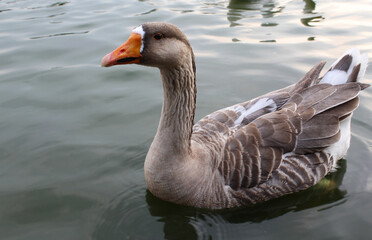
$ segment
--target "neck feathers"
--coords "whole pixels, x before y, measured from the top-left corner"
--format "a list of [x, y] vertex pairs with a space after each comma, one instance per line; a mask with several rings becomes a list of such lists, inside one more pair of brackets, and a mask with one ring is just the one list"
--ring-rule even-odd
[[194, 60], [188, 64], [176, 68], [168, 69], [161, 69], [161, 73], [163, 82], [164, 95], [164, 99], [161, 118], [159, 126], [158, 132], [163, 131], [171, 135], [167, 137], [172, 139], [176, 151], [182, 152], [190, 149], [190, 142], [194, 120], [196, 101], [196, 86], [194, 66]]

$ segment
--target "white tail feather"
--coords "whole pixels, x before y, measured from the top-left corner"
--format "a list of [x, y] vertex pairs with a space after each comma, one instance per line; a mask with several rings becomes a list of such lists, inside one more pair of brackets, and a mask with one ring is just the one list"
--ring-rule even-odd
[[[353, 48], [344, 53], [335, 63], [333, 63], [329, 71], [325, 75], [319, 83], [328, 83], [334, 85], [342, 84], [347, 82], [355, 67], [360, 64], [360, 68], [357, 77], [356, 76], [357, 82], [361, 80], [365, 74], [368, 63], [368, 58], [367, 54], [360, 54], [359, 49]], [[340, 140], [324, 150], [327, 152], [333, 157], [335, 161], [333, 167], [335, 168], [337, 161], [345, 155], [350, 144], [350, 129], [351, 115], [340, 122], [340, 134], [341, 132]], [[351, 56], [351, 59], [347, 57], [343, 58], [347, 55]]]
[[[346, 83], [355, 66], [359, 64], [361, 65], [360, 68], [357, 79], [357, 81], [361, 80], [363, 77], [365, 73], [368, 63], [368, 58], [367, 54], [360, 54], [359, 50], [355, 48], [352, 48], [345, 52], [338, 60], [333, 63], [330, 69], [325, 75], [320, 82], [321, 83], [328, 83], [334, 85], [336, 85]], [[350, 65], [347, 70], [343, 70], [335, 69], [334, 68], [340, 61], [345, 55], [350, 55], [352, 58]]]

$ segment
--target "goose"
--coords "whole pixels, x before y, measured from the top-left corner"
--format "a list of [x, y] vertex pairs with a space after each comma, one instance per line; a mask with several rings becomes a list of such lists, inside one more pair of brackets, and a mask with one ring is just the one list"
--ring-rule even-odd
[[318, 183], [322, 178], [337, 167], [337, 161], [345, 155], [350, 143], [350, 125], [352, 113], [359, 105], [358, 93], [370, 85], [360, 82], [366, 71], [368, 60], [367, 54], [361, 55], [357, 49], [350, 49], [338, 59], [322, 77], [318, 77], [326, 62], [319, 62], [297, 83], [255, 98], [251, 100], [218, 110], [206, 116], [194, 124], [194, 119], [196, 104], [196, 70], [194, 53], [187, 38], [178, 27], [169, 23], [151, 22], [140, 25], [133, 29], [127, 41], [102, 59], [101, 66], [106, 67], [117, 65], [136, 64], [152, 67], [157, 67], [160, 71], [163, 87], [163, 101], [160, 120], [157, 131], [146, 157], [144, 165], [144, 174], [147, 187], [152, 194], [165, 201], [198, 208], [221, 209], [252, 205], [306, 189]]

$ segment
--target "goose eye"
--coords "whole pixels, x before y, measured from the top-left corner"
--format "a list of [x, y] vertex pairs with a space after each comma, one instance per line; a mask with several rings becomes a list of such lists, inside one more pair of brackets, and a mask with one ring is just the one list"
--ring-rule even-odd
[[159, 40], [163, 38], [164, 37], [163, 34], [159, 33], [155, 33], [157, 34], [154, 34], [153, 38], [156, 40]]

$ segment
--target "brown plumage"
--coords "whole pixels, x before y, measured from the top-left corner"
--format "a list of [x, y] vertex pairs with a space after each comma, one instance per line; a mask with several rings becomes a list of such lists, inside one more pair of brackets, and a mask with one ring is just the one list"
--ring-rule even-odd
[[350, 139], [350, 117], [359, 104], [358, 93], [369, 85], [357, 82], [363, 77], [366, 68], [367, 58], [354, 49], [349, 50], [335, 63], [323, 77], [318, 77], [326, 62], [320, 63], [314, 67], [297, 83], [288, 87], [269, 93], [246, 102], [222, 109], [210, 114], [194, 124], [196, 93], [196, 70], [193, 51], [187, 39], [176, 26], [166, 23], [146, 23], [134, 29], [127, 42], [111, 53], [105, 56], [102, 61], [103, 66], [134, 63], [160, 68], [164, 91], [164, 101], [158, 130], [145, 160], [145, 177], [148, 188], [156, 196], [165, 200], [194, 207], [220, 209], [253, 204], [305, 189], [317, 183], [334, 167], [337, 161], [346, 153]]

